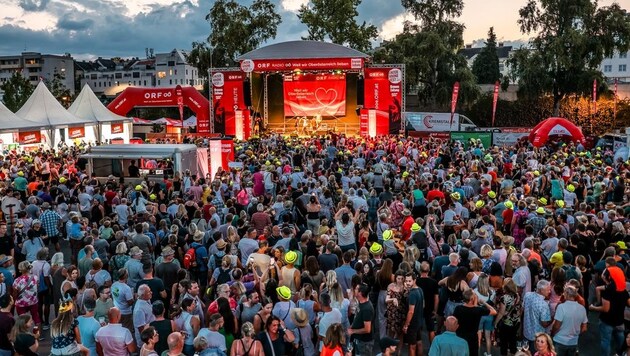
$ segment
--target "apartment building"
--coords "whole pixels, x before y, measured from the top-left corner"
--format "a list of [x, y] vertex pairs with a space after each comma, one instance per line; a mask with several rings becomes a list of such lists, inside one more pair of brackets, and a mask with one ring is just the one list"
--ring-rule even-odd
[[[64, 77], [63, 82], [64, 86], [74, 94], [75, 90], [75, 82], [74, 59], [68, 54], [62, 56], [58, 55], [44, 54], [36, 52], [24, 52], [20, 54], [9, 56], [0, 56], [0, 85], [7, 81], [14, 73], [18, 73], [29, 80], [33, 85], [37, 85], [40, 79], [48, 81], [52, 81], [56, 71]], [[3, 94], [0, 88], [0, 96]]]

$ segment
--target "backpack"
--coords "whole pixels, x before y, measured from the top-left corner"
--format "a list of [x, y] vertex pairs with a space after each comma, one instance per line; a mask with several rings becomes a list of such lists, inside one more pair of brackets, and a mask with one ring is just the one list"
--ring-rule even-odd
[[243, 206], [247, 206], [249, 203], [249, 196], [246, 190], [247, 189], [242, 189], [237, 195], [236, 200], [237, 198], [237, 203]]
[[571, 265], [563, 265], [562, 268], [565, 272], [565, 280], [567, 281], [571, 279], [575, 279], [581, 282], [581, 279], [579, 275], [575, 266]]
[[232, 280], [231, 275], [231, 269], [225, 270], [222, 268], [219, 269], [219, 274], [216, 281], [216, 284], [219, 285], [227, 283]]
[[198, 247], [190, 247], [186, 252], [183, 258], [183, 264], [185, 269], [195, 268], [198, 267], [196, 253], [196, 249], [201, 246], [196, 246]]
[[48, 290], [48, 287], [45, 281], [45, 277], [43, 273], [43, 272], [45, 265], [46, 264], [44, 264], [41, 269], [38, 278], [39, 276], [38, 287], [38, 293], [44, 292]]

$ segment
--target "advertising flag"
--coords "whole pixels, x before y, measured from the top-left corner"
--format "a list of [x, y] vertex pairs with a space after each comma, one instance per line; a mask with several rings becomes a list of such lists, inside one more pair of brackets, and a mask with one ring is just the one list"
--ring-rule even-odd
[[500, 82], [498, 81], [495, 82], [494, 91], [493, 103], [492, 116], [492, 127], [496, 126], [495, 125], [495, 120], [496, 110], [499, 94], [499, 86]]
[[451, 117], [450, 124], [452, 127], [453, 118], [455, 111], [457, 103], [460, 86], [460, 82], [455, 82], [453, 87], [451, 105]]

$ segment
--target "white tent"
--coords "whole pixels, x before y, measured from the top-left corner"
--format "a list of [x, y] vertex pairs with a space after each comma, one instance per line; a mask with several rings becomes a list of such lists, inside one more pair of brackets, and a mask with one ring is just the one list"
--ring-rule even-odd
[[[129, 118], [115, 114], [105, 107], [97, 97], [89, 86], [86, 84], [78, 96], [68, 110], [72, 114], [79, 118], [92, 121], [98, 123], [95, 127], [96, 131], [96, 136], [101, 141], [118, 137], [123, 138], [124, 142], [128, 143], [132, 128], [131, 124], [132, 118]], [[112, 133], [112, 124], [120, 124], [123, 123], [123, 132]]]
[[60, 135], [55, 135], [56, 129], [63, 129], [69, 127], [81, 127], [87, 124], [96, 124], [93, 120], [79, 118], [67, 111], [50, 92], [43, 82], [44, 81], [40, 81], [30, 97], [22, 107], [16, 113], [17, 116], [23, 119], [38, 123], [41, 130], [48, 130], [49, 142], [53, 142], [55, 146], [60, 140]]
[[14, 132], [19, 130], [32, 129], [40, 129], [43, 127], [40, 123], [27, 119], [22, 118], [12, 112], [0, 101], [0, 132]]

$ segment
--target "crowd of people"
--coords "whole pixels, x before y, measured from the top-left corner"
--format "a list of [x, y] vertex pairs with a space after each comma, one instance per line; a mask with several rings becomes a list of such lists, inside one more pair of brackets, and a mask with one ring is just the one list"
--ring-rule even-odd
[[537, 149], [525, 141], [509, 147], [484, 147], [480, 141], [457, 142], [396, 136], [356, 138], [333, 134], [323, 137], [295, 139], [272, 135], [235, 143], [236, 154], [243, 167], [219, 171], [211, 180], [186, 171], [159, 179], [107, 177], [101, 180], [91, 176], [77, 148], [28, 152], [4, 151], [0, 173], [0, 355], [41, 355], [39, 341], [50, 339], [52, 355], [202, 355], [327, 355], [420, 355], [492, 355], [577, 355], [579, 336], [587, 330], [590, 315], [598, 326], [602, 355], [630, 354], [630, 290], [627, 245], [630, 241], [630, 161], [614, 160], [614, 152], [607, 148], [586, 149], [582, 144], [558, 141]]

